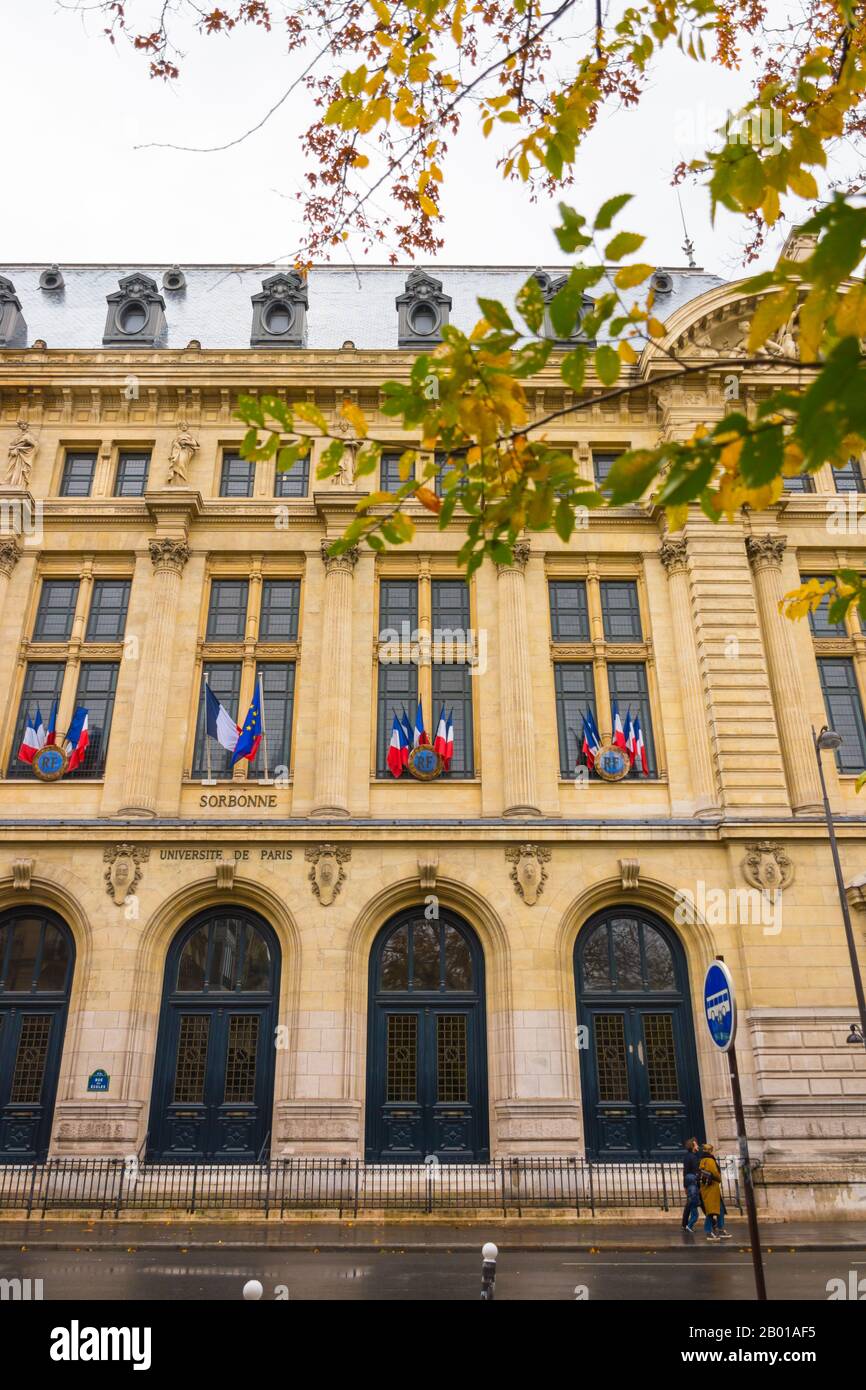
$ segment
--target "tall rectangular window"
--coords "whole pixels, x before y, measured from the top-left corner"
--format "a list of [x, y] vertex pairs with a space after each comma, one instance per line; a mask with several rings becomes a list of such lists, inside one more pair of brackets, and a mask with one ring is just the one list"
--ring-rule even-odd
[[452, 473], [456, 471], [456, 461], [448, 462], [451, 456], [446, 452], [436, 452], [434, 458], [435, 467], [434, 482], [434, 489], [437, 496], [442, 497], [446, 491], [445, 479]]
[[403, 624], [408, 624], [410, 634], [418, 628], [418, 582], [412, 579], [382, 579], [379, 585], [379, 634], [390, 631], [395, 632], [402, 638]]
[[123, 641], [132, 581], [120, 579], [102, 579], [94, 582], [85, 640], [89, 642], [119, 642]]
[[214, 580], [211, 585], [206, 636], [206, 640], [212, 642], [229, 642], [242, 641], [245, 635], [248, 595], [248, 581], [238, 579]]
[[473, 724], [472, 697], [472, 671], [468, 665], [456, 663], [433, 663], [432, 668], [432, 708], [430, 712], [428, 732], [433, 740], [440, 709], [444, 707], [446, 715], [452, 713], [454, 732], [454, 753], [449, 772], [450, 777], [472, 777], [474, 773]]
[[592, 663], [554, 662], [554, 684], [556, 705], [560, 776], [566, 778], [573, 776], [577, 767], [583, 738], [583, 718], [588, 708], [593, 708], [595, 703], [593, 671]]
[[[623, 722], [630, 709], [632, 719], [639, 718], [647, 759], [648, 775], [655, 775], [656, 767], [651, 715], [645, 664], [641, 662], [610, 662], [607, 667], [611, 704], [616, 700]], [[641, 771], [637, 761], [631, 775], [639, 776]]]
[[383, 778], [389, 776], [386, 760], [395, 712], [399, 717], [405, 708], [411, 729], [413, 727], [418, 696], [418, 668], [414, 663], [396, 664], [380, 663], [378, 669], [377, 714], [377, 750], [376, 769], [377, 777]]
[[70, 638], [79, 588], [79, 580], [56, 579], [43, 579], [33, 633], [33, 642], [66, 642]]
[[381, 455], [380, 466], [380, 491], [396, 492], [402, 485], [405, 480], [401, 478], [399, 468], [401, 456], [401, 452], [386, 452]]
[[593, 451], [592, 457], [595, 486], [597, 490], [604, 491], [604, 485], [614, 463], [619, 456], [619, 452], [597, 452]]
[[641, 624], [637, 585], [635, 581], [602, 581], [600, 585], [604, 635], [607, 642], [640, 642], [642, 638]]
[[114, 495], [128, 497], [143, 496], [147, 484], [151, 455], [149, 451], [122, 451], [119, 456], [115, 482]]
[[853, 660], [849, 658], [822, 658], [817, 661], [829, 726], [843, 737], [843, 743], [836, 753], [837, 767], [843, 774], [858, 773], [866, 767], [866, 727]]
[[67, 497], [85, 497], [90, 496], [97, 457], [96, 452], [66, 451], [60, 485], [60, 495]]
[[549, 581], [549, 595], [552, 639], [557, 642], [567, 642], [571, 643], [588, 642], [590, 638], [586, 583], [582, 580]]
[[456, 632], [460, 634], [467, 634], [470, 627], [469, 587], [463, 580], [434, 580], [431, 585], [432, 635], [435, 642], [437, 632]]
[[852, 457], [845, 464], [838, 468], [833, 468], [833, 477], [837, 493], [845, 493], [850, 492], [863, 493], [866, 489], [860, 461]]
[[83, 763], [70, 775], [85, 778], [102, 777], [105, 769], [119, 668], [119, 662], [85, 662], [81, 665], [74, 707], [85, 706], [88, 710], [88, 729], [89, 741]]
[[17, 755], [29, 717], [35, 717], [38, 706], [46, 726], [53, 702], [60, 699], [65, 669], [65, 662], [36, 663], [28, 663], [25, 674], [20, 703], [15, 725], [7, 774], [9, 778], [32, 778], [33, 774], [30, 765], [18, 760]]
[[300, 581], [292, 578], [287, 580], [264, 580], [262, 586], [262, 601], [259, 631], [259, 640], [270, 642], [292, 642], [297, 640], [298, 634], [300, 594]]
[[[275, 497], [302, 498], [307, 496], [309, 488], [309, 474], [310, 464], [309, 456], [298, 458], [290, 468], [286, 469], [275, 468]], [[252, 487], [249, 492], [243, 495], [252, 496]]]
[[783, 491], [787, 493], [814, 493], [816, 489], [814, 478], [809, 474], [798, 474], [800, 475], [787, 476], [783, 477]]
[[[847, 637], [847, 632], [844, 621], [834, 623], [830, 622], [828, 615], [829, 605], [829, 595], [825, 595], [817, 609], [809, 612], [809, 623], [812, 634], [816, 637]], [[819, 582], [825, 582], [828, 576], [816, 576]]]
[[[266, 734], [269, 771], [272, 776], [277, 768], [289, 769], [290, 763], [295, 677], [295, 662], [259, 664], [255, 679], [261, 678], [264, 703], [264, 723]], [[264, 751], [261, 744], [252, 765], [252, 775], [264, 776]]]
[[253, 496], [255, 472], [255, 463], [243, 459], [237, 452], [227, 452], [223, 453], [220, 486], [220, 496], [231, 498], [249, 498]]
[[[204, 677], [216, 697], [237, 725], [240, 716], [239, 703], [242, 662], [214, 662], [205, 665]], [[207, 777], [208, 757], [207, 748], [204, 685], [203, 680], [200, 692], [193, 760], [192, 775], [195, 779]], [[210, 739], [211, 772], [214, 778], [230, 774], [231, 762], [231, 753], [214, 740]]]

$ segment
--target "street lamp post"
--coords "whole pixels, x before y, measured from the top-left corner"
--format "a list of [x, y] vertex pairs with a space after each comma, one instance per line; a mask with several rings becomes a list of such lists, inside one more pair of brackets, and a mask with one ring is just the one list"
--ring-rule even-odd
[[822, 791], [824, 810], [850, 959], [860, 1020], [859, 1028], [852, 1023], [847, 1042], [866, 1046], [866, 1000], [840, 860], [821, 756], [822, 751], [838, 749], [843, 740], [840, 735], [825, 725], [817, 735], [813, 725], [812, 732]]

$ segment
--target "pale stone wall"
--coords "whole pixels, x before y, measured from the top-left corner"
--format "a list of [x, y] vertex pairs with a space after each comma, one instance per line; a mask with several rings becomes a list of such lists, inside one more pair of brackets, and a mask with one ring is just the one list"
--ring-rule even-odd
[[[516, 573], [502, 576], [486, 564], [472, 582], [472, 621], [487, 637], [486, 668], [474, 681], [476, 776], [461, 783], [375, 780], [375, 585], [380, 574], [456, 575], [460, 527], [440, 534], [431, 515], [415, 507], [416, 540], [382, 561], [363, 549], [356, 560], [324, 563], [321, 541], [340, 535], [357, 498], [351, 489], [312, 483], [310, 499], [274, 502], [268, 467], [259, 470], [254, 498], [239, 503], [217, 497], [220, 451], [243, 437], [230, 409], [239, 391], [281, 385], [332, 410], [346, 388], [356, 389], [377, 430], [394, 431], [376, 412], [376, 383], [410, 364], [401, 354], [150, 354], [134, 357], [142, 395], [127, 403], [117, 387], [130, 364], [120, 353], [5, 354], [0, 403], [0, 456], [25, 399], [41, 444], [29, 491], [45, 504], [43, 541], [22, 544], [0, 613], [0, 688], [5, 769], [26, 661], [55, 651], [28, 643], [42, 575], [126, 573], [133, 581], [127, 628], [105, 779], [97, 783], [0, 780], [0, 907], [36, 903], [60, 912], [75, 935], [77, 958], [51, 1148], [59, 1153], [136, 1151], [146, 1136], [165, 956], [175, 932], [199, 909], [233, 901], [257, 910], [274, 926], [283, 955], [278, 1019], [289, 1041], [277, 1056], [272, 1145], [276, 1153], [363, 1153], [369, 947], [390, 914], [435, 894], [476, 930], [485, 956], [490, 1138], [493, 1153], [582, 1153], [584, 1128], [576, 1032], [573, 945], [586, 918], [606, 905], [644, 905], [675, 925], [686, 951], [707, 1134], [727, 1148], [734, 1134], [728, 1077], [701, 1024], [701, 979], [712, 956], [723, 953], [736, 978], [743, 1018], [738, 1052], [755, 1152], [769, 1164], [839, 1162], [866, 1139], [866, 1058], [844, 1042], [854, 1012], [851, 973], [825, 829], [817, 810], [808, 728], [826, 721], [809, 627], [775, 629], [774, 600], [804, 573], [864, 563], [866, 536], [829, 533], [826, 495], [788, 499], [771, 513], [716, 527], [698, 515], [674, 538], [649, 506], [594, 513], [566, 546], [551, 533], [531, 536]], [[302, 580], [290, 785], [264, 787], [240, 777], [207, 789], [189, 779], [210, 576], [256, 572]], [[659, 777], [648, 781], [582, 786], [559, 775], [547, 579], [632, 576], [640, 587]], [[554, 433], [573, 448], [643, 445], [708, 414], [701, 402], [643, 396], [629, 407], [596, 405]], [[744, 891], [747, 847], [767, 842], [791, 858], [794, 879], [783, 889], [781, 930], [738, 919], [712, 897]], [[829, 757], [825, 761], [847, 883], [866, 869], [866, 808]], [[103, 851], [123, 841], [150, 851], [133, 901], [118, 907], [105, 888]], [[56, 497], [64, 449], [81, 443], [102, 450], [94, 497], [77, 501]], [[152, 445], [152, 477], [145, 500], [108, 496], [118, 446]], [[351, 849], [339, 895], [326, 907], [313, 895], [305, 847], [327, 842]], [[504, 851], [527, 842], [551, 850], [542, 894], [532, 906], [517, 893]], [[185, 488], [165, 488], [167, 454], [178, 417], [188, 418], [201, 445]], [[162, 857], [172, 850], [217, 850], [236, 867], [232, 887], [218, 886], [215, 861]], [[236, 798], [245, 791], [268, 795], [267, 809], [202, 803], [203, 793]], [[763, 580], [755, 556], [767, 537], [786, 542]], [[675, 922], [678, 892], [704, 903], [694, 924]], [[112, 1074], [108, 1095], [87, 1095], [87, 1075], [98, 1066]], [[849, 644], [863, 682], [866, 641], [853, 618]], [[173, 548], [169, 576], [154, 562], [152, 542]], [[537, 414], [562, 394], [552, 367]], [[854, 913], [859, 952], [866, 966], [866, 913]], [[264, 859], [267, 848], [292, 849], [291, 860]], [[16, 871], [20, 859], [32, 861], [28, 888]]]

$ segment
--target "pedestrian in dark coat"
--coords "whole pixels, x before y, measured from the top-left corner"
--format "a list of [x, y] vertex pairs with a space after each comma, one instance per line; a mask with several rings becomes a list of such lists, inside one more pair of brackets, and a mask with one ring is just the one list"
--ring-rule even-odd
[[697, 1139], [693, 1137], [687, 1140], [685, 1144], [686, 1152], [683, 1165], [683, 1182], [686, 1194], [686, 1200], [682, 1216], [682, 1228], [684, 1232], [691, 1234], [698, 1219], [700, 1195], [699, 1190], [699, 1147]]

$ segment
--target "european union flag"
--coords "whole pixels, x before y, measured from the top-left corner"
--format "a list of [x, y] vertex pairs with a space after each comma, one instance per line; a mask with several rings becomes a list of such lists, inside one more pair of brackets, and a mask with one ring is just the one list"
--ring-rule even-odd
[[260, 701], [260, 684], [257, 680], [251, 705], [241, 727], [241, 731], [231, 759], [231, 766], [235, 765], [241, 758], [247, 758], [251, 763], [256, 756], [263, 732], [262, 713]]

